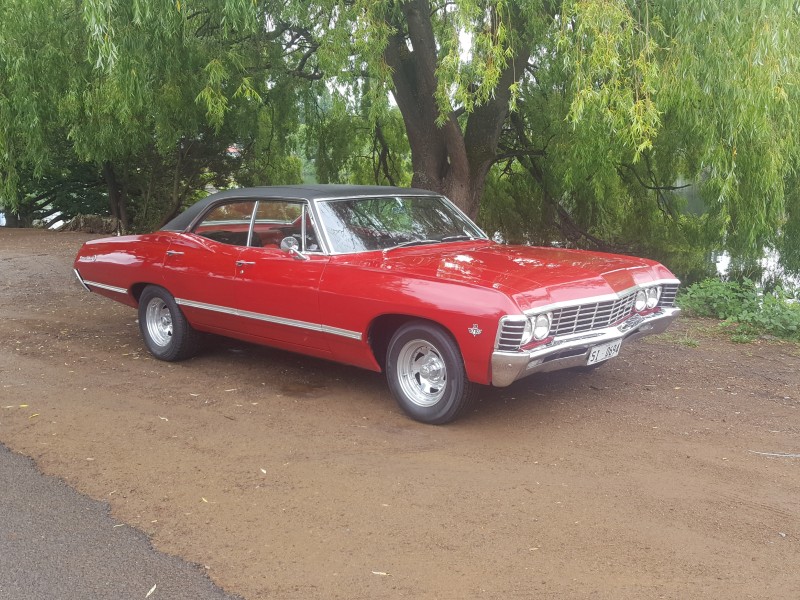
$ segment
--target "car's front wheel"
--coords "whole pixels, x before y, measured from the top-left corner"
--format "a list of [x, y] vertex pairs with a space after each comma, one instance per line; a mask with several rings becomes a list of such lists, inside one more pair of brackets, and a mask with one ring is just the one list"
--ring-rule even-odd
[[139, 325], [142, 337], [148, 350], [158, 359], [166, 361], [176, 361], [191, 357], [197, 352], [200, 334], [189, 324], [173, 297], [167, 290], [158, 286], [148, 286], [143, 291], [139, 299]]
[[477, 395], [477, 386], [467, 379], [462, 357], [457, 344], [448, 332], [433, 324], [415, 320], [404, 325], [397, 330], [389, 343], [387, 351], [386, 372], [389, 388], [402, 409], [413, 419], [430, 424], [442, 424], [452, 421], [462, 413]]

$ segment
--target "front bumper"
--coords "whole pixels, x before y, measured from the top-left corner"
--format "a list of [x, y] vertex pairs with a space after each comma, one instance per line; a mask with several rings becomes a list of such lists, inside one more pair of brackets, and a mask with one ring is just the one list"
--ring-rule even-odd
[[680, 308], [669, 307], [660, 309], [648, 315], [634, 315], [619, 325], [564, 337], [527, 351], [510, 352], [496, 351], [492, 354], [492, 386], [505, 387], [517, 380], [535, 373], [552, 371], [586, 365], [590, 350], [595, 346], [619, 340], [626, 342], [648, 335], [662, 333], [680, 313]]

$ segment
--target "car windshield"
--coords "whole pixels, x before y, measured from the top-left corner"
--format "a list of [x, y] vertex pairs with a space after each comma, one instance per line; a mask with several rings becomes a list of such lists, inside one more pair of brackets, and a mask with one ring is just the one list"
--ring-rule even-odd
[[396, 247], [482, 238], [486, 236], [447, 200], [436, 196], [391, 196], [387, 197], [372, 197], [323, 201], [318, 204], [321, 219], [330, 241], [333, 253], [349, 253], [376, 250], [388, 250]]

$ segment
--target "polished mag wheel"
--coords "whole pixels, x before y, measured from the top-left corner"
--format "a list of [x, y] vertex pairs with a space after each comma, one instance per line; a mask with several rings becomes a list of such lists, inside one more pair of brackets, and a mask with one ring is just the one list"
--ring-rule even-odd
[[401, 408], [411, 417], [424, 423], [443, 424], [452, 421], [467, 407], [477, 394], [477, 387], [467, 379], [462, 357], [458, 345], [449, 332], [437, 325], [426, 321], [411, 321], [400, 327], [392, 337], [387, 350], [386, 365], [386, 375], [390, 389]]
[[195, 355], [199, 347], [200, 335], [189, 323], [172, 296], [167, 290], [159, 286], [150, 285], [145, 288], [139, 298], [139, 324], [141, 334], [147, 348], [153, 356], [161, 360], [170, 361], [177, 361]]
[[165, 347], [169, 345], [172, 339], [173, 332], [172, 317], [169, 308], [162, 298], [158, 297], [153, 297], [149, 302], [146, 307], [145, 325], [150, 339], [157, 345], [161, 347]]
[[445, 363], [436, 347], [426, 340], [416, 339], [405, 344], [399, 352], [397, 367], [397, 375], [401, 388], [410, 401], [419, 407], [432, 407], [444, 396], [447, 380], [447, 371]]

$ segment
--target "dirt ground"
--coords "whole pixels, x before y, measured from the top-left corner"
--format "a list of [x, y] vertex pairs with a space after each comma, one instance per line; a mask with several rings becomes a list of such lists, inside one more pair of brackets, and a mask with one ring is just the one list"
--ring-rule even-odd
[[87, 234], [0, 229], [0, 441], [89, 496], [109, 502], [114, 517], [147, 532], [157, 548], [205, 566], [215, 583], [248, 599], [677, 598], [800, 598], [800, 348], [772, 341], [737, 346], [715, 332], [713, 323], [682, 318], [668, 334], [629, 344], [619, 357], [591, 374], [553, 373], [530, 378], [505, 389], [485, 389], [477, 406], [462, 420], [442, 428], [409, 421], [396, 407], [381, 375], [223, 339], [196, 359], [173, 365], [149, 357], [139, 338], [134, 310], [82, 290], [71, 274], [71, 261]]

